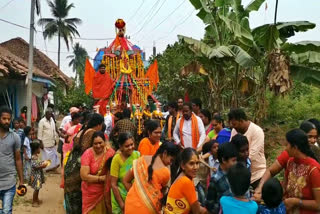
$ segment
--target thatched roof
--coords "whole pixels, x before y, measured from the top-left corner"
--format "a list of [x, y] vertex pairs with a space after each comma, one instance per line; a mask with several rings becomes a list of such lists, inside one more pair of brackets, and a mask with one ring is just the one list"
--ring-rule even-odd
[[[27, 75], [28, 71], [28, 63], [24, 60], [11, 53], [11, 52], [4, 48], [0, 46], [0, 72], [4, 74], [4, 76], [16, 77], [20, 77], [23, 78]], [[53, 80], [50, 76], [46, 74], [39, 69], [35, 67], [33, 71], [35, 76], [37, 76]]]
[[[66, 84], [68, 86], [72, 85], [72, 80], [61, 71], [58, 67], [52, 60], [39, 50], [35, 48], [34, 51], [34, 65], [35, 69], [39, 69], [44, 74], [54, 79], [59, 80]], [[29, 52], [29, 45], [26, 41], [19, 37], [15, 38], [7, 41], [0, 44], [0, 48], [1, 47], [6, 49], [14, 55], [26, 62], [28, 62]]]

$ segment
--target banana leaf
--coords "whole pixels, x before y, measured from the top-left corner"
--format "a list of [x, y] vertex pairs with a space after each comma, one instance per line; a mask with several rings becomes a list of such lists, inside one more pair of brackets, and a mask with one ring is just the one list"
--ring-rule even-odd
[[311, 84], [315, 86], [320, 87], [320, 70], [306, 66], [300, 65], [291, 65], [290, 68], [290, 74], [293, 79], [301, 81], [307, 84]]
[[315, 66], [320, 68], [320, 52], [310, 51], [306, 51], [308, 52], [298, 53], [292, 53], [291, 52], [290, 57], [293, 62], [293, 63], [297, 64], [310, 65]]
[[261, 6], [265, 1], [266, 0], [253, 0], [245, 7], [245, 11], [248, 12], [254, 11], [258, 11]]
[[285, 43], [281, 48], [282, 50], [290, 52], [293, 52], [297, 54], [302, 53], [309, 51], [311, 51], [320, 52], [320, 41], [300, 41], [302, 42], [290, 43]]

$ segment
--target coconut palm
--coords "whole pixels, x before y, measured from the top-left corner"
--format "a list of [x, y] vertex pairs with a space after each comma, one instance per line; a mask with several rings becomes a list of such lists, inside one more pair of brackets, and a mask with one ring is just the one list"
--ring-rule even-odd
[[88, 57], [88, 54], [85, 48], [84, 48], [78, 43], [76, 43], [73, 47], [73, 54], [66, 57], [72, 60], [69, 63], [69, 67], [72, 67], [73, 72], [77, 73], [76, 74], [75, 77], [76, 81], [83, 82], [85, 65], [86, 58]]
[[74, 3], [68, 4], [68, 0], [53, 0], [48, 2], [53, 18], [41, 18], [38, 22], [38, 24], [45, 27], [43, 34], [45, 39], [46, 38], [52, 39], [54, 36], [58, 36], [58, 66], [60, 69], [60, 58], [61, 38], [63, 38], [69, 51], [69, 42], [71, 42], [76, 35], [81, 36], [77, 30], [77, 25], [82, 23], [81, 19], [77, 18], [68, 18], [69, 13], [70, 9], [74, 7]]

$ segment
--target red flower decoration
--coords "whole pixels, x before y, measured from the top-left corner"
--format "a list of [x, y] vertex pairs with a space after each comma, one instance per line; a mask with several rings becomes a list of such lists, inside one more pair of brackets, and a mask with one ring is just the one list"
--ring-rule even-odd
[[123, 19], [117, 19], [116, 24], [115, 22], [115, 26], [119, 29], [120, 29], [124, 28], [126, 24]]

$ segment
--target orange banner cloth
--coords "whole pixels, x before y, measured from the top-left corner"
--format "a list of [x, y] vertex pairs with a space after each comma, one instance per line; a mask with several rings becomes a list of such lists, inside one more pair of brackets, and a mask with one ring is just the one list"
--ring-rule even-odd
[[146, 73], [145, 77], [149, 78], [150, 84], [152, 85], [152, 89], [154, 85], [156, 90], [157, 88], [157, 84], [159, 83], [158, 66], [157, 60], [156, 59], [152, 65], [151, 64], [147, 72]]
[[103, 98], [107, 98], [111, 95], [113, 87], [113, 82], [109, 74], [107, 73], [101, 74], [100, 72], [96, 72], [93, 79], [92, 92], [93, 97], [97, 99], [97, 98], [101, 99]]
[[88, 94], [89, 94], [89, 93], [92, 89], [93, 80], [95, 73], [95, 71], [87, 57], [85, 65], [84, 85], [85, 83], [85, 93]]

